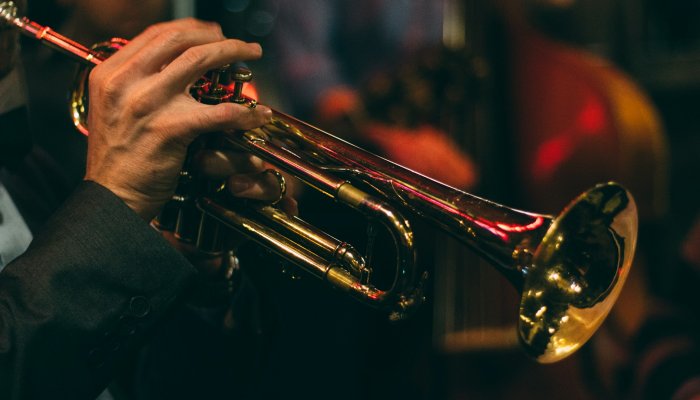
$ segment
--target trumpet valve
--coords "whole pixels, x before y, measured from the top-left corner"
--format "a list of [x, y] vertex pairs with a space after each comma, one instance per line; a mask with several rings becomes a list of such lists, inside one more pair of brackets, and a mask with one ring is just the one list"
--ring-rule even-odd
[[230, 65], [227, 64], [219, 68], [210, 71], [191, 88], [191, 93], [193, 97], [202, 103], [207, 104], [217, 104], [230, 101], [233, 95], [228, 86], [230, 79]]
[[244, 85], [252, 80], [253, 76], [252, 71], [245, 67], [237, 67], [231, 75], [233, 82], [233, 88], [232, 101], [236, 103], [245, 103], [246, 101], [242, 94]]

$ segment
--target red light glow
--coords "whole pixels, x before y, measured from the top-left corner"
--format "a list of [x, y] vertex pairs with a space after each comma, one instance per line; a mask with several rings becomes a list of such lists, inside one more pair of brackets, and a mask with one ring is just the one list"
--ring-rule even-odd
[[[255, 86], [251, 83], [248, 83], [243, 86], [243, 90], [242, 93], [244, 97], [247, 97], [257, 101], [258, 99], [259, 101], [259, 94]], [[227, 86], [228, 90], [232, 92], [233, 91], [234, 83], [232, 83]]]
[[540, 179], [551, 176], [552, 173], [557, 170], [562, 163], [569, 159], [572, 154], [574, 147], [574, 143], [573, 138], [569, 135], [564, 134], [556, 136], [544, 142], [538, 147], [532, 171], [535, 176]]
[[499, 223], [496, 224], [499, 228], [505, 231], [510, 232], [518, 232], [518, 233], [531, 231], [536, 229], [543, 225], [545, 218], [538, 216], [532, 223], [525, 225], [518, 225]]
[[603, 133], [603, 131], [608, 125], [608, 121], [605, 114], [604, 106], [599, 99], [592, 96], [590, 96], [586, 99], [585, 103], [579, 113], [576, 122], [582, 133], [587, 134], [598, 134]]

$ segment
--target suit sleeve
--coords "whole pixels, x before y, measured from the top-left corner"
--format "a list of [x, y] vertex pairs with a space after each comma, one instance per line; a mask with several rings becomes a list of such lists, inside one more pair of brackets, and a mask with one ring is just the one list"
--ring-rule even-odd
[[25, 254], [7, 266], [0, 276], [0, 399], [36, 398], [69, 399], [95, 398], [109, 382], [130, 349], [138, 344], [187, 287], [195, 272], [193, 267], [156, 232], [107, 189], [93, 182], [83, 182], [37, 236]]

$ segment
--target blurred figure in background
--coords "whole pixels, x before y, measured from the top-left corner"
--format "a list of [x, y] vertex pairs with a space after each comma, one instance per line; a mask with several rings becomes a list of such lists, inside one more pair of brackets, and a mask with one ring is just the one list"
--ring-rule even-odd
[[[278, 60], [277, 67], [283, 83], [289, 88], [287, 102], [295, 115], [318, 124], [323, 128], [375, 151], [391, 160], [458, 188], [469, 189], [476, 187], [477, 170], [470, 157], [438, 126], [430, 126], [422, 122], [415, 126], [408, 124], [405, 117], [379, 121], [368, 112], [363, 91], [371, 79], [381, 86], [383, 80], [397, 78], [377, 75], [397, 70], [402, 63], [414, 62], [422, 51], [442, 44], [444, 1], [418, 0], [398, 2], [386, 1], [362, 1], [354, 2], [310, 0], [306, 1], [265, 0], [273, 4], [278, 13], [270, 44]], [[427, 106], [431, 98], [429, 93], [421, 93], [420, 80], [405, 82], [407, 95], [415, 98], [419, 106]], [[408, 109], [403, 113], [410, 113], [417, 110]]]

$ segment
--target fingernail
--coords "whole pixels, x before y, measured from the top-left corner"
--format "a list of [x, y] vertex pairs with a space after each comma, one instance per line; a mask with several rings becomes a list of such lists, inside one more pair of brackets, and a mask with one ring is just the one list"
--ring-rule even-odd
[[241, 176], [231, 176], [228, 181], [228, 185], [229, 191], [235, 194], [241, 193], [247, 190], [253, 186], [253, 182], [249, 179], [245, 177]]

